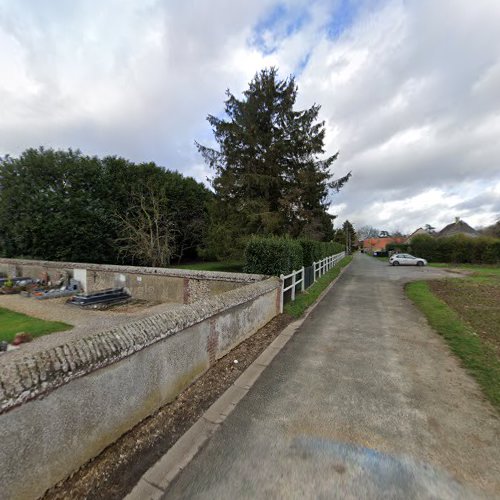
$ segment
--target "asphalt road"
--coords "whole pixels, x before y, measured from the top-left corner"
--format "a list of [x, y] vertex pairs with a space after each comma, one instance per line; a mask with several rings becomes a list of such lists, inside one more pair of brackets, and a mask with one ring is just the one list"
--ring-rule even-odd
[[408, 280], [443, 276], [445, 272], [430, 268], [389, 267], [385, 262], [360, 254], [280, 353], [210, 441], [172, 483], [164, 498], [215, 499], [260, 498], [475, 498], [500, 496], [500, 421], [474, 382], [465, 372], [440, 337], [430, 329], [422, 316], [404, 296], [403, 283]]

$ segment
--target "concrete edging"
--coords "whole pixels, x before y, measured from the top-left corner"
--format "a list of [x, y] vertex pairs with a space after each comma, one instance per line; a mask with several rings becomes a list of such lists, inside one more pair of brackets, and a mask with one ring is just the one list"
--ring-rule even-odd
[[263, 372], [325, 296], [350, 265], [352, 261], [341, 269], [339, 274], [320, 295], [314, 303], [308, 307], [301, 318], [288, 325], [221, 396], [217, 399], [203, 415], [167, 452], [163, 457], [144, 473], [130, 493], [124, 498], [128, 500], [159, 500], [166, 492], [170, 484], [175, 478], [190, 462], [221, 425], [234, 409], [239, 401], [244, 397]]

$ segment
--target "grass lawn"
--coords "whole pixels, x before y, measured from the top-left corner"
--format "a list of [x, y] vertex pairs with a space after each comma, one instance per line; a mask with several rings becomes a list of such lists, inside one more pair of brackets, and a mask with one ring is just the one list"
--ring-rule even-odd
[[500, 278], [500, 266], [487, 265], [465, 264], [436, 263], [430, 263], [429, 267], [444, 268], [459, 269], [473, 272], [473, 277], [487, 276], [494, 278], [495, 276]]
[[57, 322], [47, 321], [35, 318], [3, 308], [0, 308], [0, 341], [6, 341], [11, 342], [17, 333], [22, 332], [28, 333], [35, 337], [53, 333], [53, 332], [66, 330], [72, 328], [71, 326], [61, 322]]
[[284, 304], [284, 312], [296, 317], [300, 317], [308, 307], [316, 301], [319, 296], [327, 287], [340, 273], [341, 269], [351, 262], [353, 256], [346, 256], [336, 266], [331, 269], [304, 292], [297, 295], [295, 301]]
[[197, 262], [189, 264], [183, 264], [175, 266], [171, 266], [174, 268], [192, 270], [213, 271], [236, 272], [243, 272], [243, 267], [244, 263], [239, 261], [231, 261], [227, 262]]
[[445, 338], [453, 352], [459, 356], [467, 369], [476, 379], [492, 403], [500, 411], [500, 268], [496, 267], [464, 265], [451, 267], [460, 267], [473, 273], [465, 278], [451, 278], [426, 282], [415, 282], [407, 285], [407, 294], [424, 313], [432, 327]]

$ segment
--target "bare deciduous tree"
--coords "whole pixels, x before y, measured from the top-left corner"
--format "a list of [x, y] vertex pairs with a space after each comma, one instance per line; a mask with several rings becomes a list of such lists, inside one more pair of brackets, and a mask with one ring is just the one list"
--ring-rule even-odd
[[175, 237], [176, 231], [175, 226], [169, 216], [166, 197], [150, 183], [141, 190], [137, 190], [132, 194], [130, 209], [124, 214], [116, 214], [121, 230], [122, 235], [118, 240], [121, 255], [143, 264], [154, 267], [163, 267], [168, 266], [172, 257], [175, 253]]

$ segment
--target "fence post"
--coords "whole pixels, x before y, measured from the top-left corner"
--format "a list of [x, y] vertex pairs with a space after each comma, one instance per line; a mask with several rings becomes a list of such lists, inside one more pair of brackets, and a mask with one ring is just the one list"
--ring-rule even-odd
[[291, 301], [294, 301], [295, 299], [295, 292], [296, 276], [295, 271], [292, 271], [292, 285], [291, 292], [292, 290], [291, 297]]
[[280, 303], [280, 313], [283, 313], [284, 307], [284, 282], [285, 284], [284, 276], [282, 273], [280, 276], [281, 284]]
[[301, 272], [302, 270], [302, 278], [301, 287], [301, 291], [304, 292], [305, 288], [305, 268], [303, 265]]

